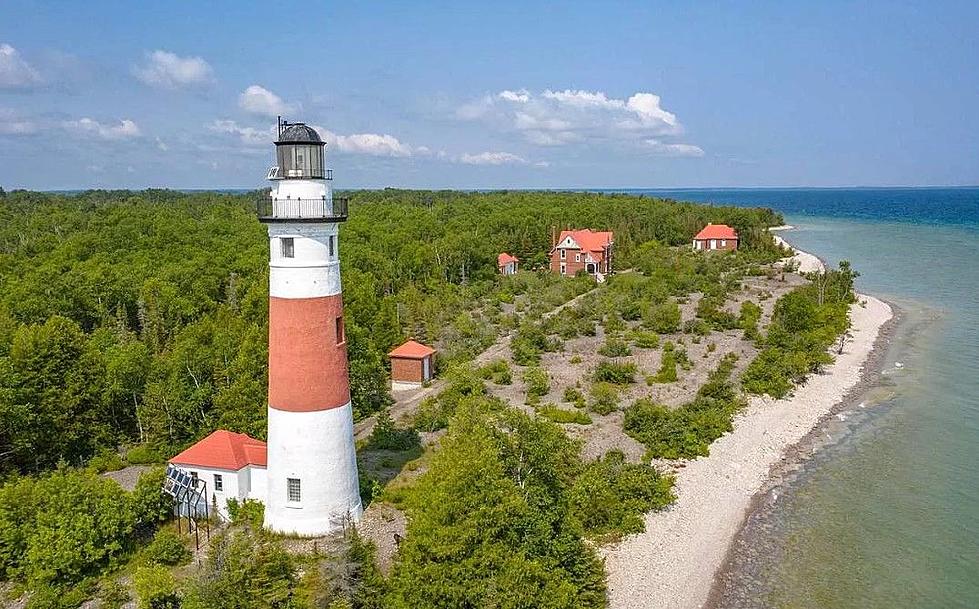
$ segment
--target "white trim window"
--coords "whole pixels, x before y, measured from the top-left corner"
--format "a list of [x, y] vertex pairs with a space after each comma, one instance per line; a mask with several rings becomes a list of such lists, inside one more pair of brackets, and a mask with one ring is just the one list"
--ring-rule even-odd
[[567, 251], [563, 248], [558, 251], [560, 252], [559, 257], [561, 260], [565, 260], [566, 259]]
[[295, 256], [294, 237], [280, 237], [281, 253], [282, 257], [287, 258], [294, 258]]
[[563, 263], [560, 263], [560, 273], [561, 275], [565, 275], [567, 274], [566, 263], [561, 262]]
[[214, 492], [223, 492], [223, 476], [220, 474], [214, 474], [213, 476]]
[[287, 501], [291, 503], [299, 503], [301, 500], [301, 481], [297, 478], [287, 478]]
[[726, 239], [722, 239], [720, 243], [721, 248], [725, 248], [727, 244], [727, 240]]
[[581, 262], [581, 256], [580, 252], [575, 254], [575, 262]]

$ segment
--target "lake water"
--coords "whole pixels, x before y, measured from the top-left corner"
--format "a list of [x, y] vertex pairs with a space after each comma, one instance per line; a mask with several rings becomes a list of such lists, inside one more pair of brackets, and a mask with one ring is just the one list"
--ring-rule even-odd
[[979, 245], [979, 188], [918, 189], [840, 189], [643, 191], [678, 199], [743, 205], [756, 204], [779, 209], [796, 229], [783, 234], [795, 245], [834, 264], [845, 257], [860, 271], [859, 288], [900, 306], [904, 316], [885, 360], [882, 379], [863, 396], [863, 403], [824, 431], [827, 444], [782, 487], [772, 509], [753, 520], [746, 540], [751, 546], [737, 555], [734, 583], [740, 593], [725, 597], [724, 606], [802, 608], [979, 608]]

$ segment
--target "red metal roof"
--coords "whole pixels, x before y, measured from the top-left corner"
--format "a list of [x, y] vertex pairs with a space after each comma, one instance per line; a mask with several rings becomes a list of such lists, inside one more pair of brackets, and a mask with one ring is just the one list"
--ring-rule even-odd
[[559, 245], [566, 237], [571, 236], [574, 241], [585, 251], [596, 253], [603, 253], [606, 246], [610, 245], [613, 241], [613, 233], [610, 231], [592, 231], [589, 229], [581, 229], [577, 230], [566, 230], [562, 231], [558, 240]]
[[435, 349], [417, 342], [413, 340], [409, 340], [393, 350], [389, 353], [389, 357], [397, 357], [415, 359], [420, 359], [435, 353]]
[[694, 238], [695, 240], [714, 239], [728, 239], [737, 240], [738, 236], [735, 230], [730, 226], [722, 224], [707, 224]]
[[265, 467], [267, 463], [267, 448], [266, 443], [243, 434], [224, 430], [217, 430], [171, 459], [170, 462], [176, 464], [237, 471], [248, 465]]
[[498, 266], [501, 267], [511, 262], [518, 262], [519, 260], [518, 258], [507, 253], [503, 252], [498, 255]]

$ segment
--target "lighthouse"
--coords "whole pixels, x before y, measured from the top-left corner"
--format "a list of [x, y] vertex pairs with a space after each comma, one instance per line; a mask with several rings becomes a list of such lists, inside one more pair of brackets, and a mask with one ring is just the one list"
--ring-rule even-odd
[[272, 183], [270, 195], [259, 203], [259, 219], [268, 226], [270, 250], [268, 416], [265, 527], [276, 532], [306, 536], [324, 535], [342, 526], [346, 518], [357, 520], [362, 513], [353, 430], [339, 260], [339, 226], [347, 217], [347, 200], [332, 197], [332, 171], [325, 169], [325, 145], [316, 130], [302, 123], [290, 123], [279, 121], [275, 163], [266, 176]]

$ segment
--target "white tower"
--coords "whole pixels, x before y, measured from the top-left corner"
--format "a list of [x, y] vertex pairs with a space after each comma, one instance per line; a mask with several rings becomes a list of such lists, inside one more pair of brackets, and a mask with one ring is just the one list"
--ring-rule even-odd
[[265, 527], [276, 532], [318, 537], [340, 527], [346, 518], [358, 519], [362, 512], [353, 431], [339, 264], [338, 227], [347, 217], [347, 200], [332, 198], [332, 171], [324, 169], [325, 145], [316, 131], [304, 124], [280, 121], [276, 164], [267, 175], [273, 183], [270, 197], [259, 204], [259, 219], [268, 225], [270, 246], [269, 354], [267, 499], [265, 505]]

